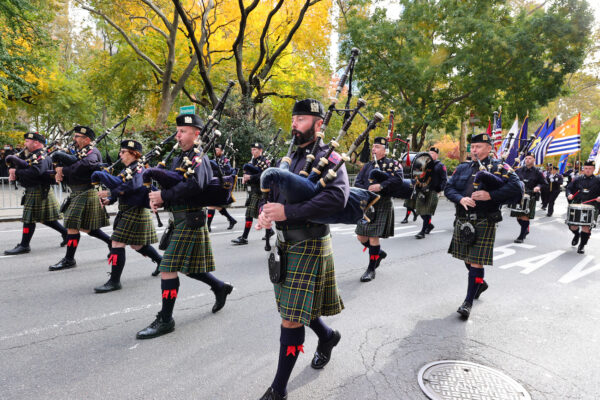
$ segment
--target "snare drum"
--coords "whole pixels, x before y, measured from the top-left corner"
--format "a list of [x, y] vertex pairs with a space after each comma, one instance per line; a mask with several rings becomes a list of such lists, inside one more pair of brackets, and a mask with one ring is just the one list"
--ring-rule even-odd
[[509, 205], [509, 209], [511, 212], [523, 214], [529, 214], [530, 210], [531, 198], [529, 194], [524, 194], [522, 198], [520, 203], [514, 204]]
[[596, 227], [595, 207], [591, 205], [583, 204], [569, 204], [566, 217], [566, 224], [570, 225], [581, 226], [587, 226]]

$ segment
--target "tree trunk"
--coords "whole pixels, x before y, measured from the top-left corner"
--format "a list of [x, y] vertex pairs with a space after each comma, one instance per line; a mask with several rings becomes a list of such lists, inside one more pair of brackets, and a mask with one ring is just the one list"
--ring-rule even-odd
[[174, 102], [174, 98], [169, 95], [162, 97], [161, 102], [160, 108], [155, 120], [154, 127], [155, 130], [159, 130], [163, 128], [166, 124], [167, 119]]
[[467, 153], [466, 149], [467, 145], [466, 141], [469, 127], [469, 122], [468, 120], [464, 120], [461, 124], [461, 131], [459, 141], [459, 161], [462, 162], [466, 161]]

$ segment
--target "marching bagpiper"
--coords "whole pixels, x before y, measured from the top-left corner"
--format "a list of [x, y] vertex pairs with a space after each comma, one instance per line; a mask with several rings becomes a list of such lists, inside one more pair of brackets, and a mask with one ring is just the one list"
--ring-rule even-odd
[[[56, 264], [49, 266], [49, 270], [53, 271], [76, 267], [77, 265], [74, 256], [80, 241], [80, 231], [87, 233], [91, 236], [102, 240], [111, 251], [111, 241], [109, 236], [99, 228], [109, 226], [109, 218], [107, 212], [98, 199], [96, 189], [92, 186], [91, 176], [93, 172], [99, 169], [102, 163], [102, 157], [100, 151], [92, 145], [95, 135], [94, 131], [86, 126], [76, 126], [73, 130], [74, 134], [75, 154], [76, 161], [70, 165], [56, 166], [56, 182], [65, 182], [72, 191], [64, 206], [64, 224], [67, 229], [67, 248], [65, 256]], [[58, 159], [61, 152], [52, 154]]]
[[30, 252], [30, 243], [36, 227], [36, 223], [39, 222], [59, 232], [62, 238], [61, 248], [67, 244], [67, 231], [58, 220], [62, 218], [57, 201], [49, 181], [49, 174], [52, 170], [52, 160], [45, 155], [44, 145], [46, 141], [44, 136], [36, 132], [25, 133], [25, 147], [30, 154], [24, 159], [20, 159], [15, 155], [7, 155], [7, 160], [15, 159], [9, 170], [9, 181], [18, 181], [21, 186], [25, 187], [25, 192], [22, 201], [23, 209], [22, 220], [23, 224], [21, 241], [15, 248], [3, 251], [7, 255], [16, 255]]
[[[381, 250], [380, 242], [380, 238], [394, 237], [394, 211], [392, 197], [388, 196], [382, 194], [378, 201], [374, 204], [375, 218], [367, 224], [363, 223], [358, 224], [355, 231], [358, 240], [363, 246], [369, 250], [369, 262], [366, 270], [359, 280], [362, 282], [368, 282], [375, 278], [376, 274], [375, 270], [387, 255], [385, 251]], [[402, 168], [396, 160], [386, 157], [386, 151], [388, 148], [388, 140], [384, 137], [376, 137], [373, 142], [372, 151], [374, 160], [365, 164], [361, 169], [355, 180], [355, 186], [375, 192], [380, 192], [390, 185], [397, 183], [402, 184]], [[373, 183], [369, 182], [369, 174], [375, 168], [385, 171], [391, 177], [381, 183]]]
[[429, 148], [429, 154], [432, 159], [425, 167], [425, 173], [423, 177], [417, 177], [415, 185], [417, 194], [416, 201], [416, 211], [421, 217], [423, 221], [422, 229], [415, 237], [418, 239], [422, 239], [434, 229], [434, 225], [431, 222], [432, 217], [435, 213], [437, 206], [439, 193], [444, 190], [447, 182], [447, 170], [445, 165], [438, 160], [439, 154], [439, 149], [435, 147]]
[[[464, 319], [469, 318], [473, 302], [488, 286], [484, 279], [484, 265], [493, 265], [493, 251], [497, 224], [502, 218], [500, 208], [502, 204], [521, 197], [523, 193], [520, 180], [514, 171], [500, 160], [494, 160], [489, 157], [492, 146], [491, 138], [487, 133], [472, 135], [471, 146], [472, 161], [459, 164], [445, 187], [445, 196], [456, 205], [456, 217], [454, 223], [454, 231], [448, 252], [454, 257], [463, 260], [469, 272], [468, 279], [467, 296], [457, 311]], [[481, 168], [493, 178], [496, 171], [503, 182], [496, 187], [476, 186], [475, 181], [476, 175]]]
[[175, 171], [179, 169], [186, 171], [185, 161], [190, 160], [195, 167], [193, 176], [184, 179], [171, 188], [149, 192], [151, 210], [155, 211], [164, 205], [172, 214], [172, 235], [159, 266], [161, 273], [162, 307], [155, 320], [147, 327], [137, 333], [136, 338], [141, 339], [153, 338], [174, 331], [175, 322], [172, 316], [180, 285], [178, 272], [207, 284], [215, 294], [215, 301], [211, 312], [216, 313], [224, 307], [227, 296], [233, 291], [233, 286], [216, 278], [211, 272], [215, 270], [215, 265], [209, 236], [205, 221], [204, 209], [196, 204], [203, 195], [203, 190], [212, 178], [211, 162], [205, 154], [200, 160], [195, 151], [195, 142], [203, 125], [199, 117], [193, 114], [181, 114], [176, 118], [177, 130], [176, 138], [182, 153], [173, 160], [170, 170]]
[[110, 279], [103, 285], [93, 289], [98, 293], [103, 293], [121, 289], [120, 278], [126, 262], [126, 254], [125, 247], [128, 245], [137, 252], [150, 259], [157, 264], [153, 277], [158, 275], [158, 267], [162, 259], [152, 244], [158, 241], [156, 232], [148, 207], [147, 188], [143, 187], [142, 178], [143, 166], [140, 160], [142, 153], [142, 145], [138, 141], [127, 139], [121, 142], [119, 156], [125, 167], [118, 175], [119, 181], [118, 185], [99, 192], [98, 195], [104, 205], [114, 204], [117, 200], [119, 204], [118, 212], [114, 221], [114, 229], [111, 237], [112, 245], [109, 260], [111, 266]]
[[525, 156], [524, 161], [524, 166], [517, 169], [516, 173], [524, 184], [525, 190], [525, 195], [528, 199], [528, 209], [522, 210], [512, 208], [510, 216], [516, 218], [521, 228], [519, 236], [513, 242], [521, 244], [529, 233], [530, 220], [535, 218], [537, 197], [540, 193], [546, 182], [542, 173], [539, 169], [535, 167], [535, 155], [529, 151]]
[[[214, 148], [214, 158], [211, 162], [212, 169], [215, 176], [222, 173], [225, 176], [233, 174], [233, 169], [228, 158], [225, 157], [223, 153], [223, 144], [217, 144]], [[211, 229], [211, 225], [215, 214], [215, 210], [219, 211], [220, 214], [227, 218], [229, 225], [226, 230], [231, 230], [237, 222], [228, 212], [226, 208], [230, 205], [217, 205], [213, 206], [207, 207], [207, 226], [210, 233]]]

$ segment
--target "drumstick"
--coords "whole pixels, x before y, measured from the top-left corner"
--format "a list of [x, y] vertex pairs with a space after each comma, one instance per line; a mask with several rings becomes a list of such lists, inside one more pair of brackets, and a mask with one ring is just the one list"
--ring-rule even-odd
[[581, 203], [582, 204], [586, 204], [597, 200], [597, 198], [595, 198]]

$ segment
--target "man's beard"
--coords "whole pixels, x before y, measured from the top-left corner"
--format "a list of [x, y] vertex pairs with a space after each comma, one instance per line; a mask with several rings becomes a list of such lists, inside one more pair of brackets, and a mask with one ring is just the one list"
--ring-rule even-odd
[[294, 129], [292, 129], [292, 134], [294, 138], [294, 144], [298, 145], [302, 145], [310, 142], [314, 140], [315, 130], [315, 123], [313, 123], [313, 124], [310, 129], [309, 128], [306, 132], [302, 132], [298, 130]]

